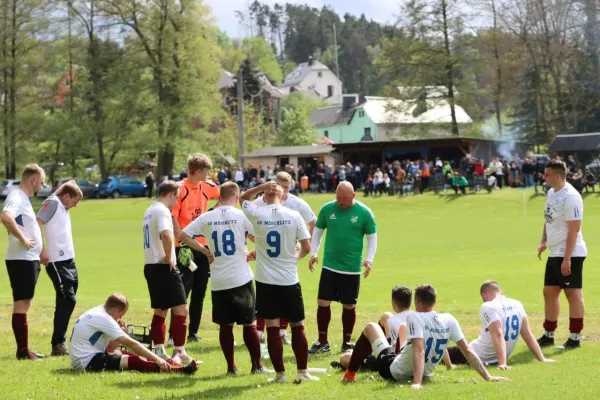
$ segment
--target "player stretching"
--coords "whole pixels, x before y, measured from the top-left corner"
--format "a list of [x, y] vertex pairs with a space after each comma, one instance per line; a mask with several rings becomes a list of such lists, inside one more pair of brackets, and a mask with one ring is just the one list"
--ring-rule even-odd
[[339, 301], [343, 307], [342, 317], [343, 335], [341, 351], [345, 352], [353, 348], [351, 341], [352, 332], [356, 321], [356, 306], [359, 294], [362, 255], [363, 249], [363, 236], [367, 236], [368, 247], [366, 260], [362, 264], [365, 269], [364, 277], [367, 278], [370, 274], [377, 247], [377, 239], [375, 218], [370, 209], [360, 202], [356, 201], [353, 186], [348, 182], [341, 182], [338, 186], [336, 193], [336, 200], [328, 203], [323, 206], [319, 213], [312, 240], [312, 256], [309, 262], [309, 269], [314, 272], [314, 266], [318, 261], [318, 252], [323, 231], [327, 229], [325, 244], [323, 266], [319, 283], [317, 319], [319, 337], [308, 352], [312, 354], [331, 351], [328, 339], [328, 328], [331, 318], [331, 310], [330, 305], [332, 301]]
[[[280, 324], [279, 318], [284, 318], [290, 322], [292, 333], [292, 345], [298, 369], [297, 382], [316, 381], [320, 379], [309, 374], [307, 369], [308, 357], [308, 344], [303, 324], [305, 317], [301, 286], [298, 278], [297, 261], [310, 253], [310, 235], [300, 214], [282, 206], [283, 189], [274, 182], [270, 182], [249, 190], [242, 194], [240, 200], [244, 212], [253, 225], [256, 249], [256, 303], [258, 315], [266, 320], [267, 332], [267, 343], [269, 354], [277, 375], [269, 381], [277, 384], [286, 382], [285, 370], [283, 360], [283, 345], [279, 330]], [[267, 207], [257, 207], [251, 201], [255, 196], [263, 191]], [[296, 253], [296, 242], [300, 242], [300, 251]]]
[[73, 179], [60, 186], [57, 191], [45, 200], [37, 216], [37, 220], [44, 232], [46, 237], [45, 245], [41, 254], [41, 263], [46, 265], [46, 271], [52, 282], [56, 293], [56, 302], [54, 318], [54, 329], [52, 337], [52, 356], [58, 356], [69, 355], [65, 343], [69, 321], [76, 303], [76, 295], [78, 287], [78, 275], [74, 259], [75, 255], [72, 234], [69, 210], [77, 205], [83, 196], [81, 190]]
[[[172, 312], [171, 329], [175, 348], [173, 357], [179, 357], [183, 363], [192, 362], [192, 358], [186, 354], [184, 346], [186, 342], [186, 322], [188, 311], [185, 291], [180, 274], [176, 266], [173, 228], [173, 224], [170, 211], [176, 203], [178, 197], [179, 185], [172, 181], [166, 180], [158, 186], [158, 200], [149, 207], [144, 216], [143, 225], [145, 264], [144, 273], [148, 286], [152, 308], [154, 312], [151, 327], [151, 334], [156, 354], [163, 359], [168, 359], [164, 346], [166, 333], [165, 318], [170, 308]], [[202, 254], [210, 255], [209, 250], [203, 247]]]
[[233, 323], [243, 325], [243, 338], [250, 355], [252, 366], [251, 374], [273, 372], [262, 367], [259, 338], [255, 323], [255, 293], [252, 280], [253, 275], [247, 260], [246, 236], [253, 233], [251, 224], [242, 211], [236, 208], [240, 193], [239, 186], [233, 182], [226, 182], [220, 188], [219, 206], [197, 218], [183, 230], [180, 239], [196, 252], [204, 251], [203, 246], [193, 238], [200, 236], [208, 238], [214, 259], [210, 266], [212, 299], [212, 321], [219, 325], [219, 341], [228, 366], [227, 375], [238, 375], [234, 357], [234, 344]]
[[[480, 294], [484, 302], [480, 308], [481, 332], [478, 338], [471, 342], [469, 346], [485, 364], [496, 364], [500, 370], [510, 370], [507, 362], [517, 343], [520, 335], [530, 350], [540, 362], [555, 362], [545, 358], [531, 330], [526, 312], [519, 301], [505, 297], [496, 281], [485, 281], [480, 288]], [[467, 360], [457, 347], [450, 347], [448, 351], [452, 364], [468, 364]]]
[[21, 359], [37, 360], [45, 356], [30, 350], [28, 344], [28, 328], [27, 315], [35, 290], [40, 270], [40, 254], [43, 246], [41, 231], [31, 204], [29, 198], [35, 195], [40, 190], [45, 179], [45, 171], [36, 164], [29, 164], [24, 168], [19, 188], [11, 192], [5, 200], [1, 220], [9, 234], [6, 255], [6, 266], [12, 290], [13, 302], [12, 327], [17, 345], [16, 358]]
[[[305, 201], [294, 195], [289, 193], [292, 182], [292, 178], [290, 174], [286, 172], [279, 172], [276, 176], [276, 183], [283, 188], [284, 194], [282, 206], [299, 212], [307, 225], [310, 234], [312, 235], [316, 221], [316, 217], [309, 205]], [[281, 320], [280, 333], [284, 344], [292, 344], [286, 336], [286, 332], [288, 324], [286, 320], [282, 318]], [[257, 321], [257, 325], [261, 340], [264, 344], [264, 319], [260, 318]], [[265, 206], [267, 205], [263, 197], [261, 196], [254, 201], [255, 206]]]
[[508, 378], [491, 376], [478, 356], [470, 349], [458, 323], [454, 317], [449, 314], [437, 314], [433, 309], [436, 303], [436, 290], [430, 285], [422, 285], [415, 288], [414, 294], [416, 312], [412, 312], [407, 316], [408, 344], [401, 350], [400, 354], [396, 354], [386, 340], [384, 332], [378, 324], [372, 323], [368, 324], [356, 344], [348, 369], [345, 373], [342, 381], [347, 382], [355, 381], [357, 371], [365, 356], [372, 351], [377, 359], [377, 365], [380, 376], [386, 379], [398, 381], [408, 377], [413, 377], [411, 388], [420, 390], [423, 376], [432, 376], [435, 369], [442, 359], [449, 340], [455, 342], [470, 364], [487, 381], [506, 381]]
[[538, 259], [548, 246], [551, 250], [546, 265], [544, 282], [545, 320], [543, 326], [546, 333], [537, 340], [541, 347], [554, 345], [554, 333], [557, 327], [559, 314], [561, 289], [565, 292], [569, 305], [570, 322], [569, 326], [570, 334], [562, 349], [572, 349], [580, 347], [580, 336], [584, 323], [584, 303], [582, 290], [583, 264], [587, 254], [587, 249], [581, 231], [583, 216], [583, 202], [581, 196], [573, 186], [566, 182], [567, 169], [564, 163], [559, 161], [551, 161], [546, 166], [545, 175], [548, 191], [544, 215], [545, 219], [543, 235], [538, 252]]

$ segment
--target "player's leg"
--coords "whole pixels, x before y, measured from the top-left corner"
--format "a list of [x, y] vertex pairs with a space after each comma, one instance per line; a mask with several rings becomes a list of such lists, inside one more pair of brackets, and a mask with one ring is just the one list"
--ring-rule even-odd
[[258, 333], [259, 331], [259, 336], [261, 343], [264, 343], [265, 341], [264, 330], [265, 332], [265, 322], [264, 318], [262, 318], [258, 317], [256, 320], [256, 325]]
[[349, 382], [355, 380], [355, 374], [371, 352], [373, 352], [376, 358], [382, 350], [390, 347], [385, 336], [385, 333], [377, 323], [368, 323], [357, 341], [350, 360], [346, 373], [344, 374], [343, 381]]
[[393, 317], [393, 314], [390, 312], [386, 312], [380, 317], [379, 324], [388, 339], [391, 337], [391, 334], [388, 323], [389, 319]]
[[227, 375], [237, 376], [237, 368], [234, 359], [234, 340], [233, 325], [236, 320], [236, 304], [233, 300], [237, 294], [235, 288], [226, 290], [212, 291], [212, 301], [213, 305], [212, 312], [212, 321], [219, 326], [219, 342], [227, 364]]
[[56, 305], [54, 317], [54, 328], [52, 338], [52, 356], [60, 356], [69, 355], [65, 343], [68, 324], [76, 303], [76, 295], [78, 284], [78, 277], [76, 267], [73, 259], [61, 262], [51, 263], [47, 265], [46, 270], [52, 281], [56, 292]]
[[199, 268], [193, 272], [193, 283], [189, 307], [190, 320], [189, 329], [189, 342], [196, 342], [200, 341], [198, 334], [203, 308], [204, 301], [208, 285], [208, 281], [210, 276], [210, 265], [207, 257], [200, 253], [193, 251], [194, 255], [194, 261]]
[[268, 352], [273, 366], [277, 375], [275, 378], [269, 381], [273, 383], [285, 383], [285, 370], [283, 358], [283, 345], [281, 337], [279, 333], [279, 327], [280, 323], [279, 318], [271, 319], [265, 317], [267, 336], [267, 342]]
[[558, 257], [549, 257], [546, 264], [543, 293], [544, 297], [545, 313], [545, 319], [543, 325], [544, 331], [544, 335], [538, 339], [538, 343], [542, 347], [554, 345], [554, 333], [557, 327], [558, 319], [560, 308], [561, 278], [560, 267], [562, 263], [562, 258]]
[[[137, 355], [129, 353], [125, 355], [118, 356], [114, 355], [110, 355], [110, 356], [119, 358], [119, 369], [124, 370], [134, 370], [140, 372], [153, 373], [157, 373], [161, 372], [159, 366], [155, 363]], [[181, 366], [169, 360], [167, 362], [171, 363], [170, 371], [179, 373], [192, 374], [197, 371], [198, 367], [197, 361], [193, 360], [185, 366]], [[108, 361], [104, 369], [105, 370], [115, 370], [112, 365], [113, 361]]]
[[288, 321], [284, 318], [280, 318], [280, 335], [282, 336], [282, 340], [283, 344], [290, 345], [291, 343], [286, 334], [287, 332], [288, 325]]
[[283, 358], [283, 346], [279, 330], [280, 323], [279, 316], [283, 315], [281, 303], [282, 293], [281, 286], [272, 285], [259, 282], [256, 282], [256, 305], [257, 315], [265, 320], [267, 335], [267, 349], [277, 376], [269, 381], [273, 383], [284, 383], [286, 382]]
[[[243, 304], [239, 308], [236, 318], [236, 322], [240, 325], [243, 325], [243, 339], [249, 354], [252, 366], [251, 371], [252, 374], [261, 374], [274, 372], [264, 367], [261, 360], [261, 347], [259, 335], [257, 330], [255, 317], [256, 315], [256, 295], [252, 280], [245, 285], [241, 287], [239, 296], [245, 300], [236, 304]], [[213, 308], [214, 306], [214, 297], [213, 299]]]
[[304, 303], [302, 295], [301, 285], [298, 283], [295, 285], [285, 287], [285, 294], [282, 298], [282, 302], [284, 306], [284, 312], [283, 316], [290, 321], [292, 336], [292, 348], [296, 359], [297, 369], [297, 376], [296, 383], [304, 382], [317, 381], [320, 379], [313, 376], [308, 373], [308, 342], [303, 321], [305, 317]]
[[343, 308], [342, 313], [343, 339], [341, 351], [345, 352], [352, 349], [354, 345], [351, 343], [351, 339], [354, 326], [356, 322], [356, 306], [360, 289], [360, 274], [354, 275], [337, 274], [338, 276], [336, 280], [340, 282], [339, 291], [339, 298]]
[[568, 279], [569, 285], [565, 285], [564, 291], [569, 303], [569, 308], [570, 326], [569, 324], [570, 335], [568, 341], [562, 346], [566, 349], [571, 349], [580, 347], [580, 334], [584, 325], [584, 318], [585, 308], [582, 287], [582, 273], [584, 257], [573, 257], [571, 261], [571, 275], [563, 279]]
[[309, 354], [315, 354], [321, 352], [330, 352], [330, 346], [328, 340], [328, 328], [331, 318], [331, 301], [338, 301], [338, 294], [337, 285], [335, 281], [335, 277], [333, 272], [327, 269], [322, 269], [319, 283], [318, 296], [317, 322], [318, 332], [318, 339], [309, 350]]
[[168, 295], [169, 290], [170, 274], [168, 265], [154, 264], [147, 264], [144, 268], [144, 275], [146, 279], [151, 303], [151, 308], [154, 310], [151, 324], [150, 331], [155, 353], [160, 357], [166, 360], [170, 359], [165, 350], [166, 329], [165, 320], [170, 307]]

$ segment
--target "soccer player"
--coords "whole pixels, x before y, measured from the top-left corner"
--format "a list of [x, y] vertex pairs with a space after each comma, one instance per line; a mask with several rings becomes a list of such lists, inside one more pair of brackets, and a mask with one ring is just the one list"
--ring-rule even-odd
[[[291, 175], [286, 172], [279, 172], [276, 176], [276, 183], [282, 187], [284, 192], [283, 202], [283, 206], [299, 212], [307, 225], [310, 234], [312, 235], [316, 221], [316, 217], [309, 205], [305, 201], [294, 195], [289, 193], [293, 181]], [[280, 333], [284, 344], [291, 344], [286, 334], [288, 323], [285, 319], [281, 319]], [[264, 342], [264, 319], [260, 318], [257, 321], [258, 330], [261, 337], [261, 341]], [[263, 197], [261, 196], [254, 201], [255, 206], [265, 206], [267, 205]]]
[[46, 266], [46, 271], [52, 282], [56, 293], [56, 301], [54, 317], [54, 329], [51, 342], [52, 347], [51, 356], [58, 356], [69, 355], [65, 343], [68, 324], [76, 303], [76, 295], [78, 287], [78, 275], [74, 259], [75, 255], [72, 234], [69, 210], [77, 206], [83, 195], [75, 181], [71, 180], [60, 186], [55, 193], [51, 194], [44, 202], [37, 216], [37, 221], [45, 235], [45, 244], [41, 253], [41, 263]]
[[28, 344], [28, 328], [27, 315], [35, 290], [40, 270], [40, 255], [43, 244], [41, 231], [31, 204], [29, 198], [36, 195], [41, 188], [45, 178], [45, 171], [36, 164], [28, 164], [23, 171], [19, 188], [11, 192], [5, 200], [1, 220], [9, 234], [8, 247], [5, 258], [7, 270], [12, 290], [13, 302], [12, 327], [17, 345], [16, 358], [21, 359], [37, 360], [45, 356], [30, 350]]
[[[121, 293], [114, 293], [106, 300], [105, 304], [96, 307], [86, 312], [75, 322], [70, 341], [70, 359], [72, 368], [78, 371], [99, 372], [106, 370], [133, 370], [141, 372], [151, 372], [170, 371], [186, 373], [194, 373], [197, 369], [197, 363], [193, 361], [184, 367], [180, 367], [178, 358], [166, 361], [150, 351], [140, 343], [128, 336], [124, 330], [126, 326], [122, 319], [128, 309], [128, 300]], [[135, 354], [116, 350], [119, 345], [124, 346], [132, 350]]]
[[[507, 361], [514, 349], [520, 336], [530, 350], [540, 362], [555, 362], [545, 358], [530, 328], [528, 318], [523, 306], [519, 301], [505, 297], [497, 282], [489, 280], [483, 283], [480, 289], [480, 294], [484, 302], [480, 309], [480, 318], [482, 326], [480, 336], [469, 344], [470, 349], [475, 352], [482, 361], [487, 364], [497, 364], [499, 370], [507, 370], [512, 369], [507, 365]], [[457, 347], [449, 347], [448, 351], [450, 359], [453, 364], [467, 364], [468, 360], [463, 355]]]
[[[177, 183], [168, 180], [161, 183], [158, 188], [158, 200], [146, 210], [143, 221], [144, 246], [145, 262], [144, 273], [150, 294], [151, 306], [154, 311], [151, 327], [151, 334], [156, 354], [163, 359], [169, 359], [164, 348], [166, 328], [165, 319], [170, 308], [173, 315], [171, 322], [171, 330], [175, 348], [173, 357], [179, 357], [183, 363], [192, 362], [192, 358], [185, 353], [186, 334], [186, 324], [188, 312], [186, 295], [181, 276], [177, 268], [174, 243], [173, 224], [170, 211], [177, 201], [180, 187]], [[203, 254], [208, 257], [211, 251], [204, 247]]]
[[356, 381], [356, 372], [361, 364], [364, 357], [372, 351], [377, 359], [377, 365], [380, 376], [389, 380], [398, 381], [408, 377], [413, 377], [411, 388], [420, 390], [423, 376], [431, 376], [441, 360], [450, 340], [456, 343], [473, 368], [487, 381], [506, 381], [508, 378], [491, 376], [475, 352], [471, 350], [456, 319], [451, 314], [438, 314], [433, 310], [436, 303], [436, 290], [430, 285], [422, 285], [415, 288], [414, 294], [416, 312], [412, 312], [407, 316], [408, 342], [399, 354], [395, 353], [385, 338], [385, 334], [379, 325], [374, 323], [368, 324], [356, 344], [349, 366], [342, 379], [343, 383]]
[[[309, 374], [307, 369], [308, 357], [308, 344], [303, 324], [305, 317], [301, 286], [298, 279], [297, 262], [310, 252], [310, 235], [300, 214], [282, 206], [283, 198], [283, 189], [274, 182], [270, 182], [244, 192], [240, 198], [242, 209], [252, 224], [255, 237], [256, 257], [256, 305], [258, 316], [266, 319], [267, 333], [267, 348], [277, 375], [268, 381], [275, 383], [286, 383], [285, 370], [283, 360], [283, 345], [279, 330], [280, 324], [279, 318], [284, 318], [290, 322], [292, 333], [292, 347], [296, 358], [297, 368], [297, 382], [316, 381], [320, 379]], [[264, 197], [268, 207], [258, 207], [252, 203], [252, 198], [264, 191]], [[300, 241], [300, 250], [296, 251], [296, 243]]]
[[569, 337], [562, 347], [564, 349], [580, 348], [580, 336], [584, 323], [584, 303], [582, 290], [583, 264], [587, 254], [587, 248], [581, 231], [583, 216], [583, 203], [582, 198], [578, 191], [566, 181], [567, 169], [564, 163], [560, 161], [551, 161], [545, 166], [545, 178], [548, 190], [544, 215], [545, 221], [542, 239], [538, 251], [538, 257], [541, 261], [541, 255], [549, 246], [550, 252], [546, 265], [544, 282], [545, 320], [543, 324], [545, 334], [537, 340], [541, 347], [554, 345], [554, 333], [557, 327], [560, 304], [560, 294], [563, 289], [569, 303], [570, 331]]
[[247, 261], [246, 237], [253, 232], [251, 224], [242, 211], [236, 208], [239, 201], [240, 191], [239, 186], [233, 182], [225, 182], [220, 189], [219, 206], [197, 218], [183, 230], [180, 240], [196, 252], [203, 252], [202, 246], [194, 238], [200, 236], [208, 237], [214, 260], [211, 264], [212, 317], [213, 322], [219, 325], [219, 341], [228, 366], [227, 375], [237, 375], [238, 371], [234, 360], [234, 344], [233, 323], [243, 325], [243, 338], [250, 355], [252, 365], [251, 374], [272, 372], [263, 367], [261, 360], [260, 343], [255, 323], [255, 293], [253, 283], [253, 273]]
[[352, 332], [356, 321], [356, 306], [359, 294], [362, 255], [363, 249], [363, 238], [366, 234], [368, 246], [366, 258], [362, 265], [365, 269], [364, 277], [367, 278], [370, 274], [377, 247], [376, 221], [373, 214], [369, 208], [360, 202], [355, 200], [355, 193], [353, 187], [348, 181], [340, 183], [336, 191], [336, 200], [325, 204], [319, 212], [312, 239], [312, 256], [309, 262], [309, 269], [314, 272], [314, 266], [318, 261], [318, 252], [323, 232], [327, 229], [325, 244], [323, 266], [319, 283], [318, 298], [317, 321], [319, 337], [308, 352], [312, 354], [331, 351], [328, 339], [328, 328], [331, 318], [331, 310], [330, 305], [333, 300], [341, 303], [343, 307], [342, 317], [343, 337], [341, 352], [345, 352], [353, 348], [351, 341]]
[[[208, 176], [212, 167], [212, 161], [205, 154], [195, 153], [188, 156], [188, 177], [181, 182], [181, 189], [172, 213], [176, 244], [176, 252], [179, 268], [184, 283], [186, 298], [191, 294], [189, 308], [189, 342], [199, 342], [198, 332], [201, 320], [204, 300], [210, 275], [209, 259], [202, 253], [192, 250], [190, 255], [185, 254], [190, 252], [189, 248], [180, 247], [179, 237], [183, 229], [196, 218], [207, 211], [208, 200], [218, 199], [220, 189], [215, 184], [207, 181]], [[198, 236], [197, 241], [206, 247], [206, 238]], [[190, 268], [190, 258], [197, 267], [193, 272]]]
[[[405, 286], [397, 286], [392, 289], [392, 308], [395, 314], [387, 312], [382, 315], [379, 321], [379, 325], [384, 332], [389, 344], [394, 350], [398, 354], [401, 348], [405, 345], [407, 334], [406, 318], [410, 312], [410, 308], [412, 300], [412, 293], [411, 289]], [[339, 362], [335, 361], [331, 363], [331, 367], [339, 367], [343, 369], [347, 369], [352, 355], [352, 351], [341, 354]], [[372, 370], [376, 371], [377, 359], [372, 355], [368, 355], [360, 369], [363, 370]]]

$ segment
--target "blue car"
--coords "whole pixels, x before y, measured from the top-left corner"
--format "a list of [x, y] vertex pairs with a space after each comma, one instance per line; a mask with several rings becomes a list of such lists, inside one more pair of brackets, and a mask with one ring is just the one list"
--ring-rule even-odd
[[127, 176], [112, 176], [101, 181], [98, 187], [98, 193], [101, 198], [111, 197], [116, 198], [123, 196], [139, 197], [144, 195], [146, 191], [145, 183], [133, 177]]

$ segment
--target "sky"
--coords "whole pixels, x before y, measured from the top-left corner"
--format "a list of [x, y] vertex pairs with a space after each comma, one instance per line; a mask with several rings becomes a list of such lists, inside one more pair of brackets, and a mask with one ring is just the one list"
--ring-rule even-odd
[[[363, 13], [368, 19], [372, 19], [379, 22], [394, 22], [399, 12], [401, 0], [261, 0], [262, 3], [272, 5], [278, 2], [280, 4], [288, 3], [297, 4], [307, 4], [314, 7], [320, 8], [326, 5], [330, 6], [341, 15], [347, 12], [358, 16]], [[204, 0], [204, 3], [208, 5], [212, 10], [213, 15], [219, 28], [227, 32], [232, 37], [240, 37], [242, 33], [237, 20], [234, 14], [235, 10], [247, 10], [250, 0]]]

